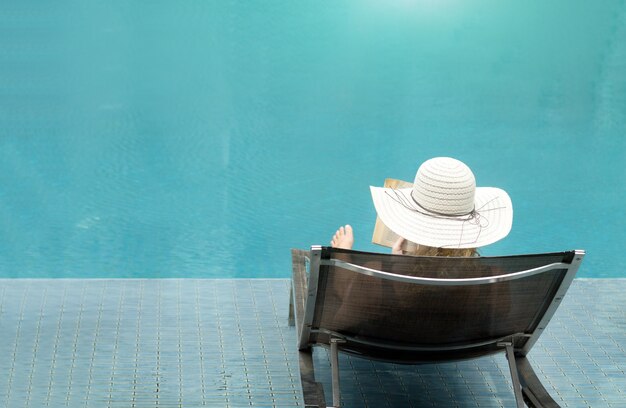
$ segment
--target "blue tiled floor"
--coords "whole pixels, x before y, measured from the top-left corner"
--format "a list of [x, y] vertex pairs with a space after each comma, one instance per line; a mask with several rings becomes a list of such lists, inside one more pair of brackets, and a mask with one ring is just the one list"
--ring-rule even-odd
[[[242, 279], [238, 280], [40, 280], [10, 279], [0, 281], [0, 406], [13, 407], [67, 406], [72, 407], [244, 407], [294, 407], [303, 405], [295, 344], [295, 330], [286, 324], [289, 280]], [[563, 407], [626, 407], [626, 279], [576, 280], [547, 330], [529, 355], [545, 386]], [[342, 396], [346, 407], [408, 407], [412, 406], [507, 407], [514, 404], [505, 357], [499, 356], [471, 361], [417, 367], [388, 364], [341, 356]], [[317, 349], [314, 354], [317, 375], [330, 397], [330, 371], [326, 349]]]

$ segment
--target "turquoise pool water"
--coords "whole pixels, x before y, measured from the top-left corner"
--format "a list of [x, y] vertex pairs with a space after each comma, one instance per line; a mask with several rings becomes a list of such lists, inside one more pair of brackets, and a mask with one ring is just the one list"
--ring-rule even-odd
[[380, 250], [369, 243], [375, 217], [367, 186], [382, 183], [385, 177], [411, 179], [422, 160], [439, 155], [458, 157], [473, 168], [479, 185], [503, 187], [511, 194], [515, 209], [513, 230], [505, 240], [483, 250], [488, 255], [583, 248], [589, 252], [579, 277], [625, 277], [626, 261], [614, 256], [624, 248], [626, 185], [626, 4], [620, 0], [589, 2], [426, 1], [268, 2], [202, 2], [144, 1], [70, 2], [34, 4], [4, 0], [0, 13], [0, 277], [288, 277], [290, 272], [289, 248], [326, 243], [339, 224], [352, 223], [360, 250]]

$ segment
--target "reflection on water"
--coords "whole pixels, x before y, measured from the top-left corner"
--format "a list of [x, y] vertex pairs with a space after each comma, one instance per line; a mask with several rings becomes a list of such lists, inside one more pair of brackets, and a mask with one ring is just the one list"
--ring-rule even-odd
[[355, 227], [359, 249], [376, 250], [369, 242], [375, 216], [367, 185], [382, 183], [385, 177], [411, 179], [420, 162], [435, 155], [451, 155], [468, 163], [475, 171], [479, 185], [501, 186], [510, 192], [516, 209], [513, 230], [508, 239], [482, 251], [486, 254], [584, 248], [590, 252], [582, 276], [619, 276], [626, 267], [605, 260], [623, 243], [625, 189], [626, 80], [621, 69], [626, 63], [626, 4], [614, 0], [573, 7], [565, 0], [547, 5], [475, 3], [471, 7], [445, 2], [448, 11], [437, 10], [432, 2], [408, 2], [387, 8], [380, 2], [265, 4], [210, 2], [108, 2], [97, 4], [46, 4], [34, 6], [11, 0], [3, 3], [0, 30], [0, 276], [179, 277], [289, 277], [289, 248], [326, 243], [337, 225], [348, 222]]

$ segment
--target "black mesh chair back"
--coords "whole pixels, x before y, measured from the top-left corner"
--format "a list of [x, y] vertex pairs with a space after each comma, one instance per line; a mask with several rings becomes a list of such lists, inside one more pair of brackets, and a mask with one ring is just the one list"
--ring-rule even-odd
[[496, 343], [506, 340], [513, 340], [516, 351], [526, 354], [551, 316], [547, 316], [551, 306], [557, 305], [573, 277], [572, 263], [576, 256], [575, 251], [521, 256], [457, 258], [443, 257], [421, 257], [368, 253], [323, 247], [312, 250], [309, 290], [315, 288], [314, 303], [307, 304], [310, 319], [301, 339], [301, 346], [323, 343], [328, 344], [332, 336], [344, 339], [339, 348], [346, 352], [397, 362], [425, 362], [469, 358], [502, 350]]

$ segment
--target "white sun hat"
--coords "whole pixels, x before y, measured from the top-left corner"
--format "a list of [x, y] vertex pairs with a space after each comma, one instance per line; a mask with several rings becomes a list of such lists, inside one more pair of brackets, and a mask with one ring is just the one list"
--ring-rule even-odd
[[468, 166], [456, 159], [445, 157], [438, 157], [427, 160], [419, 168], [412, 188], [395, 189], [370, 186], [371, 193], [378, 216], [386, 226], [401, 237], [418, 244], [434, 247], [459, 248], [478, 248], [495, 242], [507, 236], [512, 226], [513, 209], [510, 198], [504, 190], [491, 187], [476, 187], [474, 175]]

